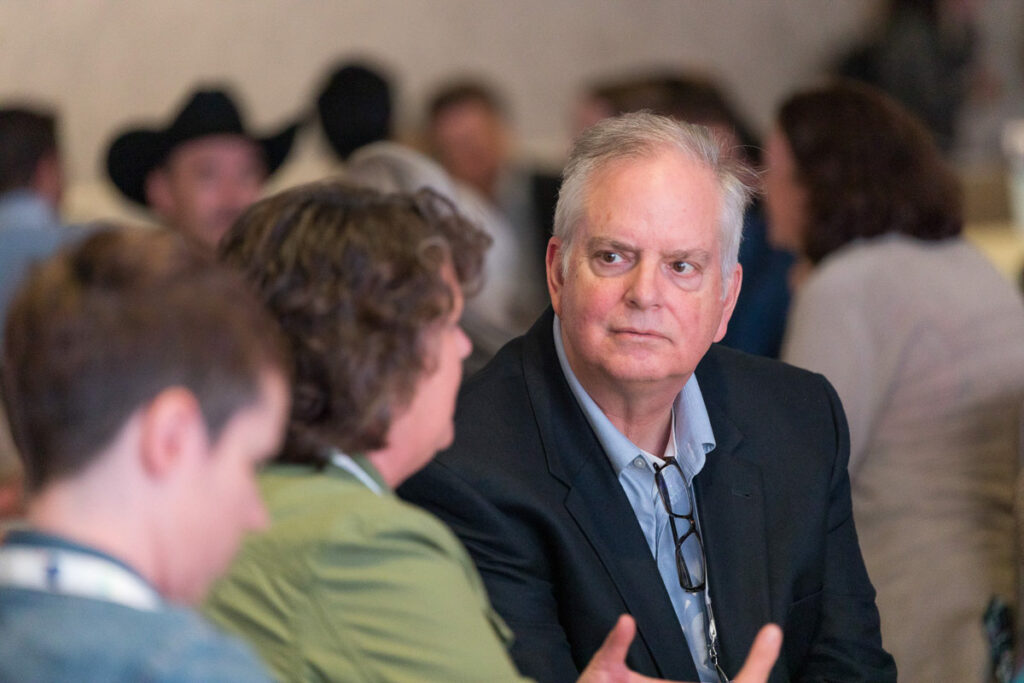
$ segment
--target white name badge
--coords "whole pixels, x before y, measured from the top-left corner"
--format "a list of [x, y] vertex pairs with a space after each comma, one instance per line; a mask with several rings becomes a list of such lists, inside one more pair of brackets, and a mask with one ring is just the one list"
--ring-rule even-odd
[[71, 550], [11, 545], [0, 547], [0, 585], [57, 594], [89, 598], [116, 603], [141, 610], [154, 611], [160, 608], [162, 601], [158, 593], [140, 577], [113, 561], [85, 553]]

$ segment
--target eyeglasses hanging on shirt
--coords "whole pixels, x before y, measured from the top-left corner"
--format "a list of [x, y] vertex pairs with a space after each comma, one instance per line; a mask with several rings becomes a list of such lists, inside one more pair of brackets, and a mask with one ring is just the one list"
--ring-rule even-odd
[[[656, 487], [667, 514], [674, 541], [676, 566], [680, 585], [688, 593], [703, 593], [706, 626], [705, 635], [709, 657], [722, 683], [728, 683], [729, 679], [719, 664], [717, 628], [712, 611], [707, 583], [707, 567], [704, 546], [695, 515], [695, 505], [691, 485], [686, 482], [682, 469], [675, 457], [665, 457], [663, 463], [654, 467]], [[686, 496], [672, 496], [665, 472], [678, 477], [678, 481]], [[692, 558], [688, 563], [687, 554]]]

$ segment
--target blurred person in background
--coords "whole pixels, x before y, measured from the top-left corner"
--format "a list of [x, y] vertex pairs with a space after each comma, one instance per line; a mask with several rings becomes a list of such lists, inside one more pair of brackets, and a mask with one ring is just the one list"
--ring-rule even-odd
[[255, 471], [279, 446], [288, 410], [287, 357], [274, 324], [238, 278], [175, 233], [132, 229], [99, 232], [36, 268], [12, 303], [6, 326], [1, 378], [12, 427], [23, 457], [27, 494], [25, 524], [7, 531], [0, 548], [0, 680], [237, 681], [267, 680], [261, 664], [249, 650], [179, 605], [200, 601], [210, 582], [226, 568], [245, 531], [265, 525], [266, 513], [255, 483]]
[[382, 69], [362, 62], [354, 61], [339, 63], [329, 74], [316, 99], [317, 122], [337, 160], [344, 162], [357, 150], [370, 144], [391, 139], [393, 124], [393, 95], [390, 80]]
[[482, 367], [504, 344], [527, 329], [535, 312], [523, 303], [523, 292], [530, 284], [509, 275], [520, 272], [519, 255], [512, 228], [490, 203], [472, 188], [451, 178], [443, 168], [427, 156], [407, 146], [388, 141], [380, 141], [363, 146], [348, 158], [344, 175], [348, 181], [384, 192], [400, 192], [413, 193], [424, 188], [432, 189], [455, 203], [462, 214], [475, 223], [491, 238], [479, 289], [466, 303], [462, 324], [473, 345], [472, 353], [462, 363], [467, 376]]
[[982, 254], [962, 238], [961, 188], [924, 125], [894, 100], [867, 86], [837, 83], [797, 93], [782, 103], [767, 149], [766, 202], [772, 241], [801, 254], [793, 275], [797, 288], [782, 353], [783, 360], [824, 374], [834, 384], [847, 413], [851, 443], [850, 470], [855, 517], [864, 558], [877, 592], [884, 641], [895, 657], [902, 678], [909, 681], [981, 681], [985, 673], [987, 654], [980, 623], [988, 601], [995, 593], [1011, 601], [1016, 587], [1012, 504], [1018, 464], [1018, 421], [1024, 397], [1024, 308], [1020, 295]]
[[2, 323], [7, 304], [28, 268], [33, 262], [50, 255], [63, 243], [79, 235], [77, 231], [62, 228], [59, 213], [60, 204], [65, 184], [57, 133], [56, 115], [45, 109], [25, 107], [0, 108], [0, 323]]
[[516, 161], [513, 157], [513, 135], [507, 107], [493, 88], [481, 81], [467, 79], [453, 81], [439, 88], [429, 100], [427, 111], [427, 143], [429, 151], [454, 178], [474, 189], [502, 215], [512, 227], [521, 262], [516, 271], [495, 275], [518, 280], [521, 289], [520, 298], [529, 305], [528, 317], [531, 322], [548, 302], [544, 288], [544, 254], [551, 232], [560, 179], [557, 175]]
[[956, 144], [961, 112], [971, 97], [992, 97], [999, 89], [993, 74], [979, 63], [978, 17], [984, 0], [886, 0], [882, 19], [874, 35], [842, 56], [836, 67], [837, 75], [866, 83], [882, 89], [916, 115], [929, 127], [941, 149], [949, 153]]
[[487, 256], [483, 284], [476, 296], [468, 301], [464, 321], [466, 331], [473, 343], [473, 352], [463, 365], [468, 374], [483, 366], [507, 341], [526, 330], [545, 302], [542, 273], [531, 264], [542, 252], [524, 244], [521, 230], [513, 224], [497, 205], [474, 186], [452, 175], [435, 161], [418, 151], [391, 139], [393, 103], [392, 86], [384, 71], [358, 60], [340, 63], [332, 72], [317, 97], [317, 116], [322, 130], [336, 158], [344, 163], [338, 174], [354, 182], [385, 192], [415, 192], [425, 187], [431, 188], [456, 203], [461, 212], [480, 225], [493, 241]]
[[135, 126], [117, 135], [108, 148], [106, 167], [110, 178], [123, 195], [133, 202], [150, 209], [162, 223], [213, 249], [223, 235], [243, 211], [259, 197], [264, 183], [282, 164], [290, 151], [298, 126], [292, 124], [267, 137], [258, 137], [245, 127], [241, 112], [228, 91], [222, 88], [193, 90], [173, 119], [165, 127]]
[[[32, 264], [49, 256], [61, 246], [82, 236], [84, 231], [62, 226], [58, 212], [65, 185], [62, 159], [58, 143], [57, 118], [52, 111], [36, 106], [10, 106], [0, 110], [0, 330], [4, 321], [8, 303]], [[0, 403], [0, 519], [19, 513], [21, 508], [21, 478], [20, 465], [3, 410]], [[0, 338], [0, 351], [4, 347]]]

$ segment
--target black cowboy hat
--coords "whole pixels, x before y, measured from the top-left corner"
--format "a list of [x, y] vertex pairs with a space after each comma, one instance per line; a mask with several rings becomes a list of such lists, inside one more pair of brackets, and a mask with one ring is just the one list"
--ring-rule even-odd
[[110, 145], [106, 161], [108, 174], [115, 185], [127, 198], [146, 206], [145, 186], [147, 174], [166, 160], [172, 150], [183, 143], [209, 135], [239, 135], [249, 139], [262, 148], [268, 176], [279, 168], [289, 153], [299, 124], [294, 122], [280, 132], [265, 138], [260, 138], [246, 131], [238, 108], [225, 90], [212, 89], [195, 91], [171, 123], [166, 128], [132, 128], [118, 135]]
[[386, 77], [369, 65], [357, 62], [340, 63], [332, 72], [317, 98], [317, 113], [325, 136], [336, 155], [342, 160], [346, 160], [352, 152], [368, 144], [388, 139], [390, 135], [392, 114], [392, 102], [391, 87]]

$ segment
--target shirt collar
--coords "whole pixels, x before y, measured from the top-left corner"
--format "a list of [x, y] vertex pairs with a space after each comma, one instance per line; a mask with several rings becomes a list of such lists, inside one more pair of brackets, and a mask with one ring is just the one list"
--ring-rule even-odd
[[131, 566], [118, 558], [92, 547], [81, 544], [67, 538], [38, 530], [27, 525], [22, 527], [10, 528], [5, 534], [1, 545], [20, 546], [60, 550], [92, 556], [110, 562], [127, 570], [144, 582], [150, 585], [147, 579]]
[[393, 492], [381, 475], [364, 454], [357, 454], [350, 456], [334, 448], [330, 455], [330, 461], [333, 466], [347, 471], [369, 489], [378, 495], [382, 495]]
[[[716, 444], [708, 413], [695, 375], [691, 375], [673, 403], [674, 432], [677, 458], [688, 484], [704, 466], [707, 453], [714, 449]], [[582, 386], [569, 365], [561, 337], [560, 321], [557, 315], [553, 317], [553, 330], [554, 344], [561, 369], [576, 399], [609, 459], [617, 476], [643, 451], [618, 430], [611, 422]]]

